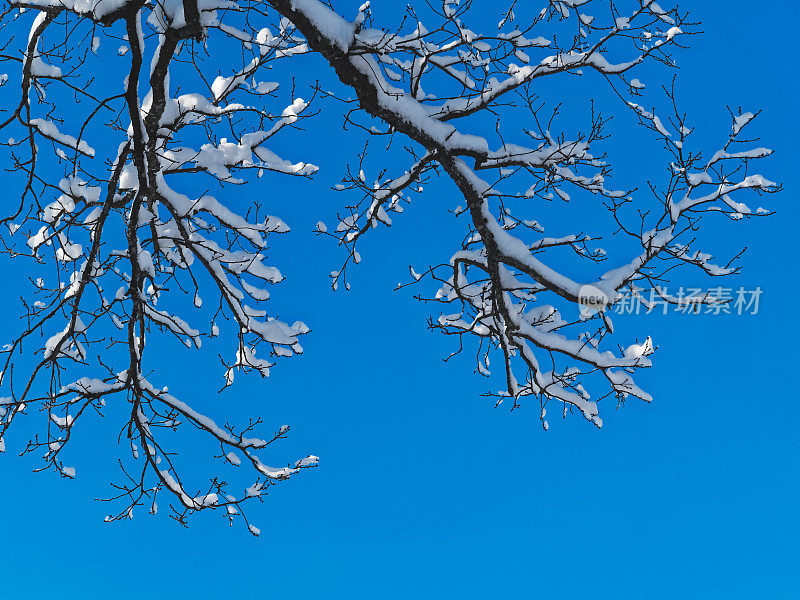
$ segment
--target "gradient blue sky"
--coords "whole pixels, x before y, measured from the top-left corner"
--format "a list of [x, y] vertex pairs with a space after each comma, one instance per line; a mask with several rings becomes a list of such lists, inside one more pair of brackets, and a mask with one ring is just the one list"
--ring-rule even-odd
[[[704, 32], [680, 56], [679, 97], [696, 123], [726, 128], [725, 105], [765, 109], [757, 129], [777, 154], [758, 170], [787, 186], [782, 194], [762, 202], [779, 212], [770, 219], [727, 229], [740, 235], [749, 249], [738, 284], [764, 289], [759, 315], [642, 317], [660, 348], [653, 369], [640, 379], [656, 399], [650, 406], [631, 400], [620, 410], [600, 405], [605, 427], [600, 431], [579, 418], [553, 419], [546, 434], [538, 422], [538, 404], [510, 413], [479, 396], [487, 387], [466, 361], [443, 365], [451, 342], [425, 330], [427, 308], [410, 300], [410, 292], [392, 292], [410, 263], [423, 264], [448, 256], [455, 240], [441, 231], [441, 218], [459, 201], [442, 193], [428, 195], [367, 242], [349, 294], [331, 293], [326, 276], [339, 259], [327, 241], [307, 235], [318, 219], [331, 216], [343, 198], [326, 190], [342, 173], [341, 155], [348, 147], [336, 121], [322, 127], [332, 146], [311, 148], [322, 170], [317, 182], [286, 182], [286, 196], [269, 209], [287, 220], [297, 233], [275, 241], [271, 259], [288, 277], [272, 294], [283, 319], [303, 318], [314, 330], [304, 341], [305, 356], [283, 362], [267, 382], [250, 377], [218, 400], [205, 376], [169, 380], [170, 389], [217, 411], [221, 402], [263, 417], [269, 425], [291, 424], [291, 436], [274, 450], [281, 459], [317, 453], [321, 466], [278, 486], [250, 515], [263, 533], [259, 540], [213, 516], [196, 519], [184, 530], [163, 515], [110, 525], [101, 522], [108, 509], [90, 499], [107, 491], [103, 457], [76, 453], [79, 477], [73, 481], [31, 472], [33, 461], [0, 454], [0, 599], [175, 598], [478, 598], [787, 599], [800, 597], [800, 498], [795, 299], [800, 295], [796, 267], [798, 91], [793, 28], [800, 20], [800, 7], [793, 1], [698, 0], [684, 3], [703, 23]], [[18, 289], [0, 304], [7, 317], [3, 338], [15, 332]], [[636, 175], [637, 163], [616, 173]]]

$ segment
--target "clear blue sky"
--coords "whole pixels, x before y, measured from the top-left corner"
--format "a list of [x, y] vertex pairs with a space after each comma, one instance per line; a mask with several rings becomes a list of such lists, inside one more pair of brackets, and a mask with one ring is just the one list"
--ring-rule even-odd
[[[212, 515], [196, 519], [184, 530], [163, 515], [153, 518], [140, 514], [131, 522], [104, 525], [105, 506], [90, 499], [107, 491], [106, 458], [74, 450], [80, 477], [73, 481], [31, 471], [33, 461], [0, 454], [0, 599], [250, 598], [432, 598], [787, 599], [800, 597], [800, 487], [795, 300], [799, 297], [795, 238], [798, 219], [796, 161], [798, 82], [792, 28], [800, 16], [794, 1], [699, 0], [685, 3], [703, 23], [704, 33], [682, 54], [678, 88], [685, 108], [698, 124], [726, 128], [725, 105], [766, 109], [757, 130], [777, 154], [758, 170], [786, 185], [784, 193], [764, 200], [778, 215], [743, 227], [730, 227], [750, 249], [736, 284], [763, 288], [759, 315], [643, 317], [659, 347], [654, 368], [640, 379], [656, 399], [650, 406], [632, 400], [619, 410], [601, 403], [602, 431], [579, 418], [553, 419], [549, 432], [542, 431], [536, 404], [511, 414], [478, 396], [488, 387], [467, 361], [443, 365], [451, 341], [425, 330], [426, 307], [409, 300], [411, 293], [391, 291], [411, 263], [421, 264], [447, 257], [455, 239], [440, 224], [459, 199], [431, 193], [367, 242], [349, 294], [330, 292], [326, 276], [339, 259], [328, 241], [308, 235], [318, 219], [332, 216], [343, 197], [326, 191], [342, 172], [341, 155], [349, 146], [335, 119], [330, 120], [330, 148], [313, 147], [311, 160], [323, 168], [316, 182], [268, 180], [287, 189], [269, 210], [285, 219], [296, 232], [275, 242], [271, 259], [288, 277], [274, 292], [274, 306], [285, 320], [304, 319], [314, 330], [304, 341], [305, 356], [282, 362], [267, 381], [248, 377], [221, 398], [210, 392], [220, 382], [205, 375], [215, 356], [195, 363], [198, 377], [169, 379], [170, 389], [210, 409], [263, 415], [268, 425], [291, 424], [291, 436], [274, 450], [279, 458], [319, 454], [320, 466], [276, 487], [250, 515], [263, 533], [258, 539]], [[16, 315], [18, 289], [1, 306], [6, 315]], [[9, 338], [18, 322], [9, 316], [0, 331]], [[642, 177], [633, 167], [615, 171], [620, 176]], [[260, 182], [246, 192], [263, 195], [268, 182]]]

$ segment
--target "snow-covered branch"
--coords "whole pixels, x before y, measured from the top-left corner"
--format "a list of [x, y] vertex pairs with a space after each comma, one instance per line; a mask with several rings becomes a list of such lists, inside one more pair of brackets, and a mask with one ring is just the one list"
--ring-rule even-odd
[[[504, 388], [489, 394], [516, 407], [534, 397], [545, 429], [553, 403], [565, 416], [572, 408], [600, 427], [599, 399], [651, 398], [633, 379], [639, 369], [649, 367], [656, 345], [647, 334], [617, 343], [610, 314], [626, 295], [655, 294], [666, 302], [682, 302], [667, 293], [663, 282], [688, 268], [711, 278], [736, 274], [739, 254], [719, 259], [708, 248], [701, 223], [717, 215], [738, 222], [770, 213], [749, 200], [781, 189], [753, 168], [772, 153], [751, 135], [758, 112], [732, 111], [730, 129], [710, 153], [698, 147], [693, 127], [679, 108], [674, 85], [653, 99], [645, 82], [648, 65], [673, 70], [676, 50], [698, 30], [685, 13], [650, 0], [545, 0], [524, 18], [521, 3], [500, 7], [497, 29], [483, 34], [467, 26], [475, 14], [471, 0], [417, 2], [396, 22], [379, 24], [378, 5], [363, 4], [355, 15], [343, 16], [321, 0], [165, 0], [31, 0], [11, 3], [0, 18], [4, 62], [22, 85], [2, 85], [8, 166], [20, 183], [17, 201], [0, 220], [2, 251], [35, 262], [32, 298], [24, 298], [25, 324], [3, 351], [0, 450], [4, 451], [17, 422], [37, 411], [43, 416], [25, 451], [43, 455], [45, 465], [70, 478], [78, 473], [65, 459], [76, 429], [94, 414], [114, 415], [125, 447], [113, 498], [123, 503], [108, 519], [129, 518], [140, 505], [156, 512], [156, 496], [164, 491], [178, 520], [208, 508], [248, 524], [244, 505], [273, 484], [317, 464], [313, 455], [270, 468], [266, 456], [289, 431], [284, 425], [262, 435], [260, 417], [237, 427], [168, 391], [153, 359], [153, 343], [194, 352], [218, 337], [230, 342], [219, 375], [223, 390], [248, 371], [266, 377], [280, 359], [302, 353], [301, 339], [310, 329], [301, 321], [280, 321], [269, 307], [270, 288], [284, 278], [267, 258], [267, 245], [290, 228], [262, 205], [227, 191], [255, 177], [315, 176], [312, 156], [280, 156], [273, 141], [292, 134], [321, 110], [334, 111], [342, 84], [345, 126], [366, 138], [363, 151], [352, 159], [335, 190], [349, 199], [329, 227], [321, 218], [316, 231], [346, 249], [343, 265], [331, 273], [333, 288], [349, 288], [347, 270], [360, 261], [369, 232], [387, 225], [439, 178], [456, 191], [450, 213], [464, 225], [462, 242], [424, 268], [408, 269], [421, 299], [442, 309], [429, 326], [458, 340], [457, 355], [473, 339], [478, 373], [489, 376], [498, 357]], [[634, 152], [665, 152], [666, 176], [645, 191], [614, 182], [603, 140], [611, 136], [609, 102], [619, 107], [613, 125], [643, 127], [656, 144]], [[202, 480], [186, 467], [175, 436], [201, 434], [217, 463]], [[572, 98], [553, 97], [562, 82], [579, 81], [589, 89]], [[573, 217], [543, 223], [551, 205], [568, 206]], [[585, 112], [564, 125], [564, 105], [579, 102]], [[95, 76], [111, 59], [121, 74], [117, 81]], [[390, 140], [385, 155], [373, 141]]]
[[[725, 267], [710, 263], [711, 254], [692, 248], [700, 212], [721, 211], [734, 219], [768, 213], [764, 209], [752, 210], [731, 195], [747, 192], [770, 193], [780, 187], [748, 169], [750, 162], [768, 156], [771, 151], [756, 146], [732, 152], [732, 146], [748, 145], [741, 133], [757, 115], [736, 113], [730, 137], [705, 165], [698, 165], [701, 154], [689, 150], [691, 132], [678, 112], [670, 121], [678, 130], [670, 134], [662, 118], [625, 97], [641, 95], [645, 85], [632, 75], [638, 66], [655, 60], [673, 68], [672, 49], [693, 32], [693, 24], [675, 9], [666, 11], [655, 2], [551, 1], [525, 28], [508, 31], [509, 9], [496, 34], [482, 35], [465, 26], [472, 3], [445, 0], [424, 18], [410, 8], [406, 21], [396, 28], [373, 28], [369, 2], [363, 5], [356, 21], [350, 23], [317, 0], [269, 0], [273, 6], [296, 25], [313, 50], [324, 55], [342, 83], [354, 89], [364, 118], [363, 131], [402, 133], [418, 147], [409, 149], [415, 163], [400, 177], [386, 180], [382, 175], [369, 187], [364, 172], [365, 155], [360, 156], [357, 178], [350, 174], [339, 188], [360, 190], [363, 200], [340, 216], [335, 235], [321, 222], [317, 230], [334, 236], [349, 250], [345, 266], [360, 259], [354, 243], [379, 222], [391, 224], [384, 206], [398, 207], [399, 192], [432, 171], [443, 171], [460, 191], [467, 208], [456, 208], [456, 215], [468, 213], [471, 221], [462, 249], [445, 265], [424, 272], [442, 285], [430, 300], [455, 306], [458, 311], [431, 321], [431, 326], [449, 335], [478, 338], [478, 371], [488, 375], [491, 353], [501, 353], [506, 388], [498, 393], [499, 401], [508, 396], [516, 407], [526, 395], [541, 400], [541, 418], [546, 428], [546, 405], [551, 399], [575, 408], [598, 426], [602, 423], [586, 383], [596, 373], [619, 401], [631, 395], [649, 401], [650, 395], [635, 384], [631, 373], [650, 364], [653, 342], [632, 345], [617, 352], [600, 344], [614, 332], [609, 310], [639, 283], [657, 285], [676, 263], [694, 265], [712, 277], [736, 273], [732, 258]], [[572, 137], [551, 132], [558, 107], [547, 121], [535, 90], [541, 78], [572, 75], [587, 77], [593, 71], [612, 97], [617, 94], [640, 122], [668, 144], [671, 177], [665, 187], [661, 215], [647, 209], [641, 223], [625, 224], [624, 208], [642, 194], [609, 187], [610, 164], [592, 149], [607, 136], [604, 119], [592, 106], [590, 127]], [[582, 192], [600, 198], [618, 232], [631, 234], [630, 259], [619, 257], [615, 266], [597, 271], [596, 278], [580, 278], [554, 266], [563, 247], [596, 264], [612, 262], [605, 250], [590, 244], [605, 238], [602, 231], [545, 238], [537, 221], [520, 214], [537, 198], [569, 200]], [[520, 107], [528, 109], [527, 144], [510, 141], [521, 134], [506, 127], [520, 117]], [[490, 122], [501, 144], [494, 150], [485, 129]], [[340, 269], [332, 273], [334, 289], [344, 274]], [[529, 182], [522, 192], [512, 189], [527, 177]], [[676, 106], [673, 90], [666, 97]], [[411, 269], [415, 282], [424, 278]]]
[[[289, 432], [283, 425], [263, 439], [253, 436], [263, 423], [259, 417], [242, 427], [221, 425], [152, 382], [153, 359], [148, 359], [152, 338], [172, 339], [197, 352], [205, 338], [233, 337], [232, 360], [220, 373], [223, 388], [231, 385], [236, 371], [266, 374], [277, 359], [302, 353], [300, 338], [310, 330], [301, 320], [288, 325], [267, 312], [268, 287], [281, 281], [281, 272], [266, 261], [268, 238], [289, 231], [283, 220], [264, 213], [262, 206], [178, 192], [187, 175], [206, 176], [220, 184], [243, 183], [247, 172], [310, 176], [317, 170], [312, 164], [283, 160], [268, 145], [311, 113], [310, 102], [291, 95], [281, 102], [279, 83], [258, 80], [273, 64], [305, 51], [285, 23], [273, 34], [266, 22], [257, 27], [230, 2], [170, 2], [153, 5], [140, 2], [50, 3], [46, 1], [20, 4], [5, 14], [7, 29], [29, 27], [21, 68], [22, 90], [11, 116], [1, 126], [15, 136], [9, 143], [14, 168], [27, 175], [18, 210], [3, 221], [12, 235], [3, 242], [11, 256], [25, 254], [38, 263], [34, 302], [25, 304], [29, 325], [4, 350], [4, 385], [10, 392], [0, 408], [0, 439], [7, 440], [12, 424], [37, 407], [47, 418], [44, 430], [35, 433], [24, 451], [42, 453], [45, 465], [70, 478], [77, 474], [63, 459], [77, 426], [91, 414], [128, 415], [121, 428], [129, 452], [119, 460], [124, 476], [113, 497], [124, 504], [108, 520], [131, 517], [141, 504], [154, 513], [159, 492], [166, 492], [179, 522], [202, 509], [220, 510], [228, 519], [244, 518], [243, 502], [260, 497], [267, 487], [317, 463], [310, 455], [278, 467], [268, 467], [261, 457]], [[191, 431], [202, 434], [218, 463], [203, 482], [187, 480], [168, 435]], [[93, 66], [113, 57], [128, 64], [119, 81], [94, 81]], [[37, 362], [29, 367], [19, 357], [21, 349], [41, 343]], [[210, 53], [238, 58], [215, 66], [225, 71], [209, 78]], [[65, 111], [75, 90], [83, 90], [82, 104]], [[117, 51], [110, 46], [122, 25], [125, 44]], [[196, 89], [173, 96], [172, 80], [183, 90]], [[52, 183], [52, 173], [60, 168], [65, 174]], [[96, 25], [115, 26], [103, 35]], [[237, 471], [243, 486], [236, 492]], [[209, 319], [203, 328], [194, 321]]]

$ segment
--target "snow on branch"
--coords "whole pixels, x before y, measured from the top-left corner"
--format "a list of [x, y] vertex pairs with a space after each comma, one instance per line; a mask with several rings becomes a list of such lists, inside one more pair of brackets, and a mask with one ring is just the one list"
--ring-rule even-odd
[[[289, 227], [257, 202], [226, 192], [254, 175], [312, 177], [318, 170], [309, 157], [279, 156], [272, 140], [293, 134], [320, 109], [319, 96], [336, 100], [343, 87], [344, 124], [368, 140], [335, 189], [350, 198], [330, 227], [320, 220], [316, 232], [346, 249], [344, 264], [330, 275], [333, 288], [349, 288], [347, 270], [359, 261], [368, 232], [391, 225], [411, 202], [420, 202], [429, 183], [446, 179], [456, 191], [451, 214], [465, 226], [462, 242], [427, 268], [409, 268], [413, 285], [433, 285], [417, 297], [442, 309], [428, 325], [459, 342], [454, 354], [475, 347], [475, 371], [489, 377], [498, 364], [503, 388], [488, 394], [515, 407], [537, 400], [544, 429], [553, 404], [565, 415], [573, 409], [599, 427], [602, 398], [651, 400], [633, 376], [650, 365], [657, 346], [647, 334], [617, 344], [610, 312], [628, 295], [656, 294], [667, 302], [682, 302], [666, 293], [664, 282], [681, 267], [712, 278], [736, 274], [738, 256], [716, 259], [701, 235], [703, 219], [719, 215], [737, 223], [770, 213], [750, 200], [781, 189], [753, 167], [772, 154], [751, 136], [759, 112], [733, 111], [729, 130], [711, 152], [701, 149], [671, 87], [655, 102], [643, 65], [676, 68], [675, 53], [698, 29], [685, 14], [650, 0], [542, 0], [535, 10], [516, 1], [500, 8], [496, 29], [483, 34], [469, 27], [476, 10], [469, 0], [414, 2], [397, 22], [378, 24], [379, 3], [364, 2], [354, 15], [342, 16], [321, 0], [270, 0], [252, 4], [223, 0], [31, 0], [11, 2], [2, 17], [3, 61], [19, 76], [20, 86], [3, 85], [9, 166], [19, 180], [18, 199], [1, 220], [3, 252], [34, 261], [33, 297], [24, 299], [24, 330], [3, 348], [0, 451], [5, 450], [13, 424], [38, 410], [41, 424], [25, 450], [42, 455], [45, 467], [73, 479], [80, 471], [64, 461], [75, 428], [89, 415], [115, 415], [124, 450], [111, 521], [131, 517], [140, 506], [154, 513], [165, 494], [179, 523], [201, 510], [217, 511], [259, 533], [245, 515], [245, 504], [262, 496], [268, 487], [318, 463], [313, 454], [275, 467], [269, 456], [289, 427], [263, 434], [261, 418], [238, 426], [198, 409], [201, 401], [170, 394], [152, 357], [153, 342], [195, 353], [222, 338], [233, 342], [221, 356], [220, 388], [227, 389], [241, 372], [267, 377], [280, 359], [302, 353], [306, 323], [280, 320], [270, 309], [270, 288], [284, 277], [268, 260], [268, 244]], [[579, 81], [596, 97], [604, 94], [620, 108], [613, 125], [643, 126], [666, 153], [666, 177], [647, 192], [611, 182], [612, 162], [604, 151], [610, 121], [587, 96], [552, 98], [549, 83]], [[217, 461], [202, 480], [185, 464], [178, 437], [198, 433]], [[553, 203], [568, 207], [573, 217], [543, 224]], [[95, 75], [111, 59], [125, 72], [116, 80]], [[567, 104], [587, 109], [567, 126], [562, 123]], [[387, 142], [387, 153], [377, 153], [375, 140]]]
[[[253, 535], [259, 531], [245, 516], [245, 503], [262, 497], [268, 487], [318, 463], [313, 455], [270, 467], [276, 441], [288, 435], [288, 425], [260, 437], [261, 417], [240, 426], [216, 421], [154, 382], [165, 377], [148, 349], [155, 343], [175, 343], [197, 352], [205, 340], [232, 337], [235, 361], [220, 370], [221, 388], [231, 385], [234, 372], [256, 372], [265, 377], [278, 359], [302, 353], [301, 337], [310, 330], [303, 322], [285, 323], [267, 309], [268, 289], [282, 280], [280, 271], [267, 262], [268, 240], [290, 229], [280, 218], [265, 213], [261, 203], [248, 203], [236, 196], [182, 193], [188, 177], [207, 177], [221, 186], [244, 183], [248, 174], [274, 173], [309, 177], [317, 171], [311, 163], [288, 161], [269, 148], [274, 136], [291, 134], [290, 130], [313, 113], [310, 100], [282, 94], [280, 84], [260, 79], [275, 64], [308, 49], [285, 24], [271, 31], [268, 21], [258, 26], [228, 0], [169, 2], [153, 5], [135, 1], [63, 2], [17, 2], [3, 16], [7, 46], [21, 44], [22, 63], [14, 65], [23, 83], [1, 127], [9, 132], [10, 161], [23, 180], [19, 204], [2, 221], [10, 235], [3, 238], [3, 249], [12, 256], [24, 255], [36, 262], [33, 301], [25, 301], [27, 327], [2, 350], [7, 397], [0, 406], [0, 438], [3, 450], [21, 416], [40, 410], [47, 418], [23, 451], [42, 455], [44, 466], [72, 479], [80, 471], [64, 462], [73, 434], [89, 415], [112, 415], [124, 421], [115, 427], [128, 450], [120, 457], [123, 479], [114, 484], [115, 511], [106, 520], [131, 518], [139, 506], [154, 513], [163, 494], [179, 523], [198, 511], [216, 510], [232, 521], [241, 518]], [[217, 463], [194, 459], [208, 474], [205, 481], [186, 465], [181, 450], [193, 431]], [[95, 70], [108, 60], [126, 64], [119, 79], [95, 78]], [[20, 358], [20, 350], [40, 346], [34, 364]], [[115, 57], [112, 40], [122, 29], [126, 46]], [[208, 74], [211, 68], [221, 70], [216, 79]], [[174, 97], [170, 81], [182, 92]], [[28, 36], [13, 35], [27, 27]]]
[[[703, 164], [700, 151], [690, 150], [692, 131], [676, 108], [668, 119], [628, 98], [641, 95], [645, 85], [633, 75], [641, 64], [656, 62], [674, 68], [673, 50], [694, 33], [694, 24], [676, 9], [665, 10], [655, 2], [580, 1], [552, 0], [523, 28], [517, 28], [513, 5], [504, 13], [497, 32], [482, 35], [467, 27], [472, 3], [443, 0], [422, 16], [412, 6], [400, 26], [375, 28], [368, 4], [353, 24], [315, 0], [269, 0], [304, 35], [311, 49], [324, 55], [341, 82], [356, 92], [359, 109], [348, 112], [347, 121], [371, 135], [402, 134], [409, 140], [410, 168], [398, 176], [385, 177], [383, 170], [371, 185], [365, 174], [369, 164], [366, 148], [337, 189], [358, 192], [362, 199], [339, 215], [335, 233], [320, 221], [317, 232], [335, 238], [348, 250], [344, 266], [331, 274], [334, 290], [346, 276], [346, 268], [361, 259], [356, 244], [377, 224], [391, 225], [387, 210], [402, 211], [403, 191], [422, 191], [422, 183], [442, 174], [455, 183], [463, 200], [453, 214], [469, 216], [467, 236], [449, 262], [412, 275], [414, 283], [430, 278], [440, 285], [434, 296], [419, 295], [421, 299], [442, 304], [448, 311], [429, 326], [459, 339], [459, 353], [466, 337], [477, 340], [477, 372], [489, 376], [492, 355], [498, 352], [506, 387], [495, 394], [499, 403], [509, 398], [515, 408], [529, 395], [541, 401], [541, 421], [547, 429], [546, 407], [552, 400], [561, 404], [564, 414], [573, 407], [598, 426], [603, 422], [589, 386], [606, 386], [600, 397], [652, 399], [633, 379], [635, 370], [651, 366], [652, 340], [617, 350], [607, 344], [613, 333], [610, 311], [628, 293], [641, 294], [642, 284], [656, 290], [676, 264], [693, 266], [709, 276], [735, 274], [734, 257], [723, 266], [711, 262], [712, 254], [693, 247], [701, 213], [718, 211], [735, 220], [769, 213], [732, 198], [744, 193], [773, 193], [781, 187], [750, 170], [750, 163], [772, 153], [741, 136], [758, 113], [735, 113], [730, 138]], [[586, 77], [598, 74], [595, 85], [624, 100], [623, 107], [667, 145], [670, 174], [655, 209], [640, 210], [641, 220], [629, 222], [626, 207], [641, 200], [641, 192], [609, 186], [610, 164], [596, 148], [607, 135], [606, 120], [591, 104], [590, 126], [571, 137], [553, 132], [561, 103], [546, 117], [546, 103], [535, 92], [540, 80], [562, 76]], [[593, 278], [578, 277], [552, 265], [564, 263], [559, 253], [570, 249], [579, 259], [598, 266], [613, 259], [594, 243], [610, 235], [601, 231], [583, 233], [589, 222], [566, 223], [578, 232], [543, 238], [539, 222], [527, 216], [539, 200], [570, 202], [572, 195], [595, 196], [618, 235], [629, 236], [627, 255], [616, 256], [616, 266], [599, 268]], [[677, 107], [674, 90], [666, 91], [670, 106]], [[510, 129], [522, 121], [523, 131]]]

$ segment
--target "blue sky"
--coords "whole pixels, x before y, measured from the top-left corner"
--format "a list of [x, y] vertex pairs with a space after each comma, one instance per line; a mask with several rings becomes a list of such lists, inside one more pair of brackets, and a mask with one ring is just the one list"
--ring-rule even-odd
[[[290, 423], [292, 434], [275, 449], [277, 458], [319, 454], [320, 466], [276, 487], [250, 515], [263, 533], [259, 540], [215, 517], [197, 518], [184, 530], [163, 515], [110, 525], [101, 522], [108, 509], [91, 499], [106, 492], [108, 450], [93, 454], [90, 442], [75, 450], [80, 477], [73, 481], [31, 472], [32, 460], [0, 455], [0, 587], [3, 598], [224, 598], [255, 594], [279, 598], [725, 598], [797, 598], [800, 594], [800, 543], [796, 371], [794, 299], [798, 297], [794, 223], [800, 218], [794, 178], [798, 87], [790, 26], [800, 15], [795, 2], [779, 0], [756, 9], [746, 0], [687, 2], [705, 31], [681, 54], [678, 87], [684, 108], [698, 124], [726, 130], [725, 105], [765, 109], [757, 127], [766, 145], [778, 152], [758, 170], [785, 184], [785, 191], [762, 202], [778, 211], [773, 218], [724, 229], [750, 248], [735, 284], [764, 290], [758, 315], [642, 317], [639, 327], [659, 344], [654, 368], [639, 380], [656, 398], [650, 406], [632, 400], [619, 410], [601, 403], [602, 431], [578, 417], [552, 420], [549, 432], [542, 431], [536, 404], [511, 413], [479, 396], [488, 386], [465, 360], [442, 364], [451, 342], [425, 329], [428, 308], [411, 300], [412, 292], [392, 290], [412, 265], [449, 257], [458, 234], [441, 226], [447, 210], [460, 202], [444, 187], [434, 189], [367, 242], [349, 294], [330, 292], [327, 276], [339, 259], [329, 242], [308, 234], [318, 219], [332, 216], [343, 197], [327, 191], [343, 171], [341, 156], [352, 144], [334, 118], [319, 127], [331, 146], [309, 148], [322, 170], [314, 182], [269, 179], [283, 191], [270, 211], [286, 219], [295, 232], [275, 241], [271, 259], [288, 277], [272, 294], [279, 313], [286, 320], [303, 319], [314, 329], [304, 341], [305, 355], [282, 363], [267, 381], [247, 377], [220, 398], [208, 391], [219, 386], [204, 373], [216, 358], [186, 360], [198, 377], [163, 372], [172, 389], [210, 409], [263, 415], [269, 426]], [[618, 165], [617, 176], [639, 177], [639, 157], [632, 156], [629, 168]], [[6, 315], [14, 315], [21, 286], [1, 305]], [[2, 335], [9, 338], [18, 322], [9, 316]], [[625, 157], [624, 136], [608, 148]], [[261, 194], [268, 182], [259, 182], [245, 193]]]

